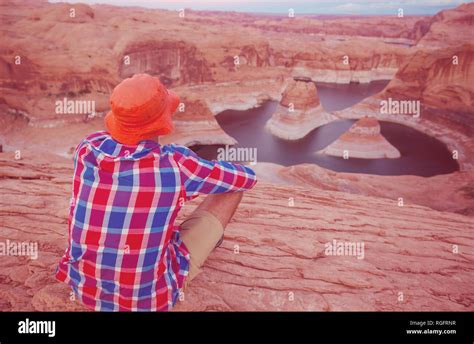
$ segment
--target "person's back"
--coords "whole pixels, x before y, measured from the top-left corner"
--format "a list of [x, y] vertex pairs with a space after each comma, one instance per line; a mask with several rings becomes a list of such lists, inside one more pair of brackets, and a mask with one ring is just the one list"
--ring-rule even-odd
[[[205, 161], [183, 145], [161, 145], [152, 138], [169, 133], [172, 129], [171, 115], [179, 104], [179, 98], [164, 88], [156, 78], [141, 74], [125, 80], [115, 88], [111, 98], [112, 111], [106, 117], [107, 131], [91, 134], [78, 145], [74, 157], [74, 177], [69, 219], [69, 245], [58, 266], [56, 278], [69, 284], [80, 301], [92, 309], [108, 311], [133, 311], [168, 310], [175, 304], [186, 283], [197, 275], [206, 258], [222, 237], [224, 228], [232, 216], [241, 198], [241, 192], [252, 188], [257, 181], [254, 172], [248, 167], [221, 161]], [[191, 216], [178, 226], [174, 223], [184, 202], [200, 194], [220, 194], [208, 196]]]

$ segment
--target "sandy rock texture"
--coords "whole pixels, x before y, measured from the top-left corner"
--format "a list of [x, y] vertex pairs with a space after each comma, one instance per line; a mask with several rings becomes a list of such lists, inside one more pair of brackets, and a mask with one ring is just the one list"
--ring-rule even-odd
[[[306, 187], [276, 185], [260, 182], [255, 189], [245, 195], [243, 202], [226, 231], [224, 244], [211, 255], [205, 266], [203, 273], [196, 278], [177, 307], [176, 311], [229, 310], [317, 310], [328, 311], [347, 310], [406, 311], [411, 310], [474, 311], [474, 263], [474, 220], [469, 217], [412, 204], [400, 207], [392, 200]], [[0, 256], [0, 292], [1, 308], [6, 311], [85, 310], [82, 306], [70, 300], [68, 287], [56, 281], [53, 276], [56, 265], [65, 248], [67, 227], [66, 221], [72, 164], [63, 158], [24, 152], [22, 160], [15, 160], [12, 153], [0, 153], [0, 240], [37, 241], [39, 249], [38, 259], [30, 260], [26, 257]], [[363, 259], [357, 259], [363, 255], [326, 255], [326, 243], [340, 242], [364, 244]], [[184, 208], [181, 218], [189, 214], [198, 202], [194, 201]]]

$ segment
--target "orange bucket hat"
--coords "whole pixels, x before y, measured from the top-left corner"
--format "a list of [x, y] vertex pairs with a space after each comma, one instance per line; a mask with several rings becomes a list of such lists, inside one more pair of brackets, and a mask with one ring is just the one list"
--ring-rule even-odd
[[147, 74], [137, 74], [132, 77], [124, 80], [115, 87], [110, 98], [111, 111], [105, 116], [105, 126], [113, 138], [119, 142], [125, 144], [134, 145], [143, 140], [152, 138], [161, 135], [169, 134], [173, 129], [173, 123], [171, 117], [178, 106], [180, 99], [176, 94], [168, 90], [160, 81], [157, 77], [153, 77]]

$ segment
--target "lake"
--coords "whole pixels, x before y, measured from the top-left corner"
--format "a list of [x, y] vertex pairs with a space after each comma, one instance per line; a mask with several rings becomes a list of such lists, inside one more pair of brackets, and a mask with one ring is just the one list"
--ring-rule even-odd
[[[441, 141], [409, 127], [395, 123], [380, 121], [381, 133], [388, 141], [400, 151], [401, 157], [397, 159], [345, 159], [316, 153], [334, 141], [352, 126], [355, 120], [342, 120], [330, 123], [314, 130], [304, 138], [294, 141], [289, 141], [280, 139], [267, 132], [264, 128], [265, 124], [277, 107], [277, 101], [269, 101], [259, 107], [243, 111], [227, 110], [218, 114], [216, 118], [223, 130], [239, 142], [238, 147], [257, 148], [257, 162], [271, 162], [287, 166], [304, 163], [313, 163], [333, 171], [382, 175], [407, 175], [430, 176], [450, 173], [459, 170], [457, 162], [453, 160], [447, 148]], [[341, 110], [357, 103], [363, 99], [382, 90], [388, 81], [378, 81], [367, 84], [317, 84], [318, 91], [321, 103], [327, 111]], [[202, 157], [208, 159], [217, 159], [217, 145], [191, 147]]]

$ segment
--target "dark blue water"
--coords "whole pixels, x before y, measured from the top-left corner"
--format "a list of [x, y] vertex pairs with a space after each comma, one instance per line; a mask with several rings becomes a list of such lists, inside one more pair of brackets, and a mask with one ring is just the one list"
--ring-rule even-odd
[[[459, 170], [457, 162], [451, 158], [451, 154], [442, 142], [409, 127], [399, 124], [387, 122], [380, 122], [382, 135], [401, 152], [401, 157], [397, 159], [345, 159], [316, 153], [334, 141], [341, 135], [350, 128], [355, 120], [342, 120], [331, 123], [316, 129], [300, 140], [290, 141], [280, 139], [267, 132], [264, 128], [265, 124], [275, 110], [277, 102], [271, 101], [258, 108], [242, 111], [228, 110], [218, 114], [216, 118], [223, 129], [240, 143], [235, 147], [257, 148], [257, 161], [277, 163], [286, 166], [304, 163], [313, 163], [325, 168], [340, 172], [363, 173], [381, 175], [407, 175], [430, 176], [450, 173]], [[382, 85], [378, 83], [370, 85], [365, 84], [335, 85], [318, 85], [318, 90], [322, 105], [329, 111], [340, 110], [355, 104], [364, 98], [377, 92]], [[208, 159], [216, 159], [218, 146], [196, 146], [192, 148], [200, 155]]]

